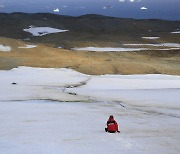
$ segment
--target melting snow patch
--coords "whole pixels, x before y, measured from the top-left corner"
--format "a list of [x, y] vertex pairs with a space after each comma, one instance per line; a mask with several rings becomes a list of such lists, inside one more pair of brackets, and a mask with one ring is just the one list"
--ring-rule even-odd
[[176, 43], [163, 43], [161, 44], [124, 44], [122, 45], [129, 46], [148, 46], [161, 47], [180, 47], [180, 44]]
[[159, 37], [141, 37], [144, 39], [153, 39], [151, 40], [155, 39], [159, 39]]
[[[72, 48], [71, 50], [87, 51], [103, 52], [119, 52], [136, 51], [151, 50], [150, 48], [120, 48], [104, 47], [84, 47], [82, 48]], [[176, 43], [163, 43], [161, 44], [124, 44], [122, 45], [129, 46], [145, 46], [160, 47], [173, 47], [175, 48], [171, 48], [167, 50], [174, 50], [174, 49], [176, 50], [180, 48], [180, 44]], [[159, 37], [146, 37], [149, 39], [156, 39]], [[156, 49], [159, 50], [159, 48]]]
[[176, 31], [174, 32], [170, 32], [173, 34], [180, 34], [180, 31]]
[[36, 27], [30, 26], [30, 28], [28, 29], [24, 29], [25, 32], [29, 32], [30, 33], [34, 36], [41, 36], [53, 33], [66, 32], [69, 30], [64, 30], [48, 27]]
[[34, 48], [38, 46], [36, 45], [25, 45], [27, 46], [17, 47], [20, 48]]
[[90, 51], [105, 52], [110, 52], [108, 51], [114, 52], [123, 51], [121, 52], [126, 51], [135, 51], [148, 50], [147, 48], [118, 48], [104, 47], [86, 47], [82, 48], [72, 48], [72, 50], [77, 50], [86, 51]]
[[165, 49], [155, 49], [158, 50], [164, 50], [162, 51], [167, 50], [165, 51], [172, 50], [179, 50], [180, 48], [169, 48]]
[[6, 52], [10, 52], [11, 51], [11, 47], [9, 46], [5, 46], [0, 44], [0, 51]]

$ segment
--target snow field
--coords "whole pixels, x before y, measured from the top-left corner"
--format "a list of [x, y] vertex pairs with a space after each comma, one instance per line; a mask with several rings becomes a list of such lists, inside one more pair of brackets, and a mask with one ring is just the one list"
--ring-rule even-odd
[[[71, 50], [88, 51], [105, 52], [128, 52], [126, 51], [130, 52], [135, 51], [152, 50], [179, 50], [180, 48], [180, 44], [176, 43], [164, 43], [160, 44], [122, 44], [125, 46], [135, 46], [133, 47], [137, 46], [137, 48], [124, 48], [118, 47], [114, 48], [110, 47], [90, 47], [76, 48], [72, 48]], [[158, 37], [143, 37], [141, 38], [148, 39], [158, 39]], [[151, 47], [158, 47], [154, 49], [148, 48], [146, 48], [150, 46]], [[140, 48], [140, 46], [142, 46], [145, 48]]]
[[[103, 102], [95, 103], [63, 103], [47, 101], [37, 101], [11, 102], [5, 101], [7, 102], [0, 102], [1, 107], [0, 109], [1, 113], [0, 124], [1, 128], [0, 135], [1, 136], [0, 145], [1, 153], [20, 153], [63, 153], [61, 154], [70, 153], [88, 153], [86, 154], [95, 153], [107, 153], [111, 152], [116, 153], [157, 153], [155, 152], [164, 153], [176, 153], [179, 149], [177, 144], [179, 140], [178, 128], [179, 126], [179, 119], [163, 116], [158, 116], [149, 114], [131, 109], [124, 109], [118, 104], [107, 103]], [[112, 112], [118, 122], [121, 133], [111, 134], [105, 133], [104, 130], [105, 124], [108, 117]]]
[[[178, 153], [180, 149], [178, 144], [180, 141], [180, 105], [179, 107], [180, 80], [180, 76], [162, 75], [111, 75], [93, 76], [82, 74], [70, 69], [53, 69], [24, 67], [20, 67], [7, 71], [0, 71], [0, 82], [1, 86], [0, 91], [0, 154], [17, 154], [30, 153], [37, 154], [41, 153], [46, 154], [56, 153], [67, 154], [81, 154], [118, 153], [127, 154], [131, 153], [138, 154], [169, 153], [174, 154]], [[111, 134], [104, 132], [105, 125], [108, 118], [112, 113], [119, 125], [121, 133]]]
[[[176, 146], [179, 140], [178, 128], [179, 126], [179, 119], [173, 118], [166, 116], [158, 116], [151, 114], [146, 114], [145, 112], [141, 112], [134, 109], [124, 109], [118, 104], [107, 103], [103, 102], [93, 103], [65, 103], [46, 101], [42, 101], [4, 102], [0, 101], [1, 106], [0, 111], [1, 113], [0, 122], [0, 137], [1, 135], [0, 144], [1, 153], [16, 153], [20, 154], [25, 152], [28, 153], [61, 153], [63, 154], [68, 153], [72, 154], [77, 153], [88, 153], [86, 154], [95, 153], [124, 153], [122, 154], [131, 153], [175, 153], [179, 151], [179, 146]], [[121, 133], [111, 134], [104, 132], [105, 124], [108, 116], [113, 113], [118, 122]]]
[[129, 105], [140, 106], [152, 107], [169, 108], [178, 108], [180, 109], [179, 99], [180, 99], [178, 96], [180, 92], [180, 77], [178, 76], [162, 75], [155, 75], [151, 74], [153, 75], [110, 75], [98, 76], [94, 76], [89, 80], [87, 84], [81, 87], [73, 88], [69, 88], [65, 91], [77, 93], [79, 95], [93, 98], [102, 100], [115, 101], [119, 102], [122, 101]]
[[[85, 81], [88, 80], [89, 77], [82, 74], [69, 69], [53, 69], [37, 68], [39, 69], [33, 68], [35, 69], [28, 67], [20, 67], [17, 69], [13, 69], [9, 71], [0, 71], [1, 87], [0, 91], [1, 95], [0, 96], [0, 100], [24, 100], [45, 99], [49, 100], [68, 101], [81, 101], [81, 100], [85, 101], [88, 100], [84, 97], [71, 95], [63, 92], [64, 88], [67, 86], [80, 84]], [[16, 84], [11, 84], [13, 83], [18, 83]]]

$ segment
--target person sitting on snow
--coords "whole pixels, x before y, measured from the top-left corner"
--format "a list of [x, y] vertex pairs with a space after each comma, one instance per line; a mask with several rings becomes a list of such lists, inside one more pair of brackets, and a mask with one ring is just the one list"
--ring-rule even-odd
[[115, 133], [116, 132], [120, 133], [120, 131], [118, 129], [118, 125], [116, 121], [114, 119], [113, 115], [110, 115], [110, 116], [107, 122], [107, 128], [105, 128], [105, 131], [111, 133]]

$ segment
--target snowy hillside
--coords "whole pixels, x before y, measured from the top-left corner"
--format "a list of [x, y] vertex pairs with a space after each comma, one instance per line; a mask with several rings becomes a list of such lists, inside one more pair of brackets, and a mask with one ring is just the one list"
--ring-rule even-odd
[[[52, 69], [40, 68], [20, 67], [7, 71], [0, 71], [0, 141], [0, 154], [8, 154], [41, 153], [46, 154], [55, 153], [68, 154], [113, 153], [129, 154], [130, 153], [136, 154], [147, 153], [147, 154], [160, 153], [174, 154], [180, 151], [178, 143], [180, 143], [180, 95], [180, 76], [160, 75], [112, 75], [94, 76], [82, 74], [69, 69]], [[104, 131], [105, 125], [108, 118], [112, 113], [119, 125], [120, 134], [109, 134]]]

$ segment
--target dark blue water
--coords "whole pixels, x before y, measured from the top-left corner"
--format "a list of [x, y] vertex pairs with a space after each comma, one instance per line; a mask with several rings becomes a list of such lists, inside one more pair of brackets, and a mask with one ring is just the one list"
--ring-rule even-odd
[[180, 0], [0, 0], [0, 12], [12, 13], [13, 12], [37, 13], [41, 12], [46, 13], [53, 13], [57, 14], [66, 15], [77, 16], [87, 14], [98, 14], [116, 17], [128, 18], [147, 19], [152, 18], [159, 19], [176, 20], [180, 20]]

